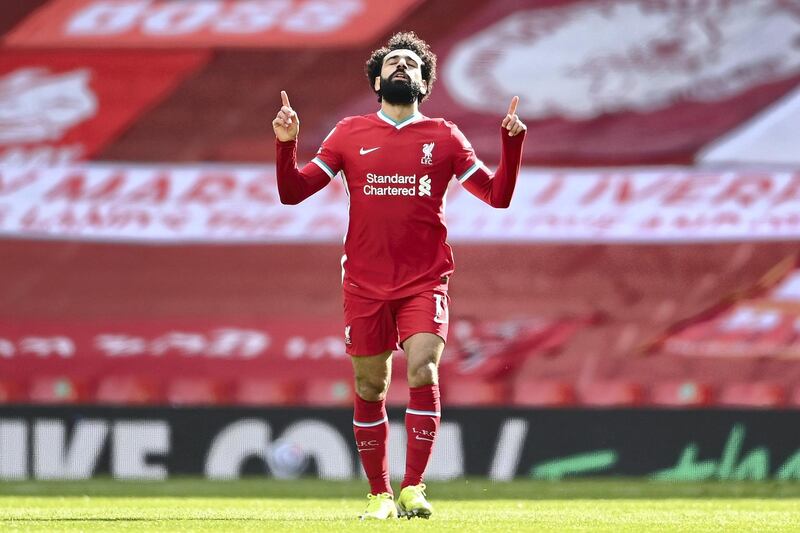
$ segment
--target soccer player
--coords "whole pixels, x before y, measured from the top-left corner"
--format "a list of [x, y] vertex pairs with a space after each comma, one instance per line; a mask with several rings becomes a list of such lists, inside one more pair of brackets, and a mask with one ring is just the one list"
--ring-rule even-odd
[[[429, 46], [412, 32], [393, 34], [386, 46], [374, 51], [366, 64], [366, 76], [380, 103], [378, 112], [345, 118], [334, 127], [311, 162], [298, 170], [296, 156], [299, 121], [285, 91], [281, 91], [282, 106], [272, 123], [277, 145], [277, 181], [281, 202], [294, 205], [320, 190], [340, 173], [349, 198], [349, 222], [342, 260], [346, 352], [351, 356], [355, 379], [354, 433], [359, 455], [370, 485], [367, 509], [361, 518], [384, 519], [400, 515], [429, 518], [432, 510], [422, 481], [440, 421], [440, 401], [437, 369], [447, 337], [449, 314], [448, 282], [454, 269], [453, 255], [447, 242], [444, 212], [446, 187], [454, 177], [471, 193], [493, 207], [508, 208], [518, 175], [526, 127], [515, 113], [519, 98], [514, 96], [500, 126], [502, 153], [499, 166], [493, 174], [477, 157], [469, 142], [454, 124], [439, 118], [429, 118], [419, 113], [419, 105], [429, 96], [436, 77], [436, 58]], [[389, 480], [387, 453], [388, 422], [384, 399], [391, 379], [391, 353], [400, 346], [407, 356], [409, 398], [405, 419], [407, 434], [406, 469], [396, 506]]]

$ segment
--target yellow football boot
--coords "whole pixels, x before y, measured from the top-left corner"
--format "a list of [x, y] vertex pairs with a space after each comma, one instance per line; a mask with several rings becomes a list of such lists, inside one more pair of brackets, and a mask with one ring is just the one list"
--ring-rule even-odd
[[400, 515], [408, 518], [417, 517], [428, 519], [431, 515], [433, 510], [431, 504], [427, 501], [425, 491], [426, 487], [423, 482], [418, 485], [404, 487], [401, 491], [398, 500], [398, 507]]
[[361, 520], [369, 520], [373, 519], [382, 520], [398, 517], [397, 511], [392, 494], [386, 493], [376, 494], [368, 494], [368, 504], [365, 512], [360, 516]]

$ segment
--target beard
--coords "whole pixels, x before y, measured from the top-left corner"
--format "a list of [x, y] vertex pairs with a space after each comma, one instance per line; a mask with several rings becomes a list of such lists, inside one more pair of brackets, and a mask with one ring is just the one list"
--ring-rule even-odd
[[417, 81], [405, 79], [393, 80], [381, 77], [379, 94], [381, 98], [389, 104], [404, 105], [411, 104], [418, 99], [421, 93], [421, 86]]

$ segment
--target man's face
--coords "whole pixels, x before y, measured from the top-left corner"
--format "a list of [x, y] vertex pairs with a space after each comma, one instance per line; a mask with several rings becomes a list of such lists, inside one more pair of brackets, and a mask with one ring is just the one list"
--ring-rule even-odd
[[382, 98], [389, 103], [396, 104], [409, 104], [416, 100], [420, 94], [425, 94], [427, 90], [427, 84], [422, 77], [422, 60], [416, 53], [410, 50], [393, 50], [384, 59], [380, 76], [375, 81], [375, 90], [379, 92]]

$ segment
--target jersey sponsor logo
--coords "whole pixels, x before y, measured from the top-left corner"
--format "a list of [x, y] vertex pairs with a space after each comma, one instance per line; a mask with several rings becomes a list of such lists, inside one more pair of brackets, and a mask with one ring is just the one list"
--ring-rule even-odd
[[416, 174], [412, 175], [403, 175], [399, 174], [385, 175], [380, 175], [372, 173], [368, 173], [366, 177], [367, 184], [363, 187], [364, 194], [368, 196], [416, 196], [416, 192], [417, 178]]
[[432, 196], [432, 187], [431, 178], [427, 174], [417, 179], [416, 174], [412, 175], [403, 175], [399, 174], [385, 175], [381, 175], [369, 172], [366, 176], [366, 183], [363, 187], [363, 193], [368, 196]]
[[363, 156], [370, 153], [380, 149], [382, 147], [377, 147], [366, 149], [362, 147], [361, 147], [359, 151], [359, 154]]
[[432, 152], [435, 146], [435, 142], [429, 142], [431, 143], [423, 144], [422, 150], [423, 154], [421, 160], [421, 164], [426, 165], [432, 165]]
[[419, 196], [431, 196], [431, 180], [427, 175], [420, 177], [419, 184], [419, 190], [418, 192]]

